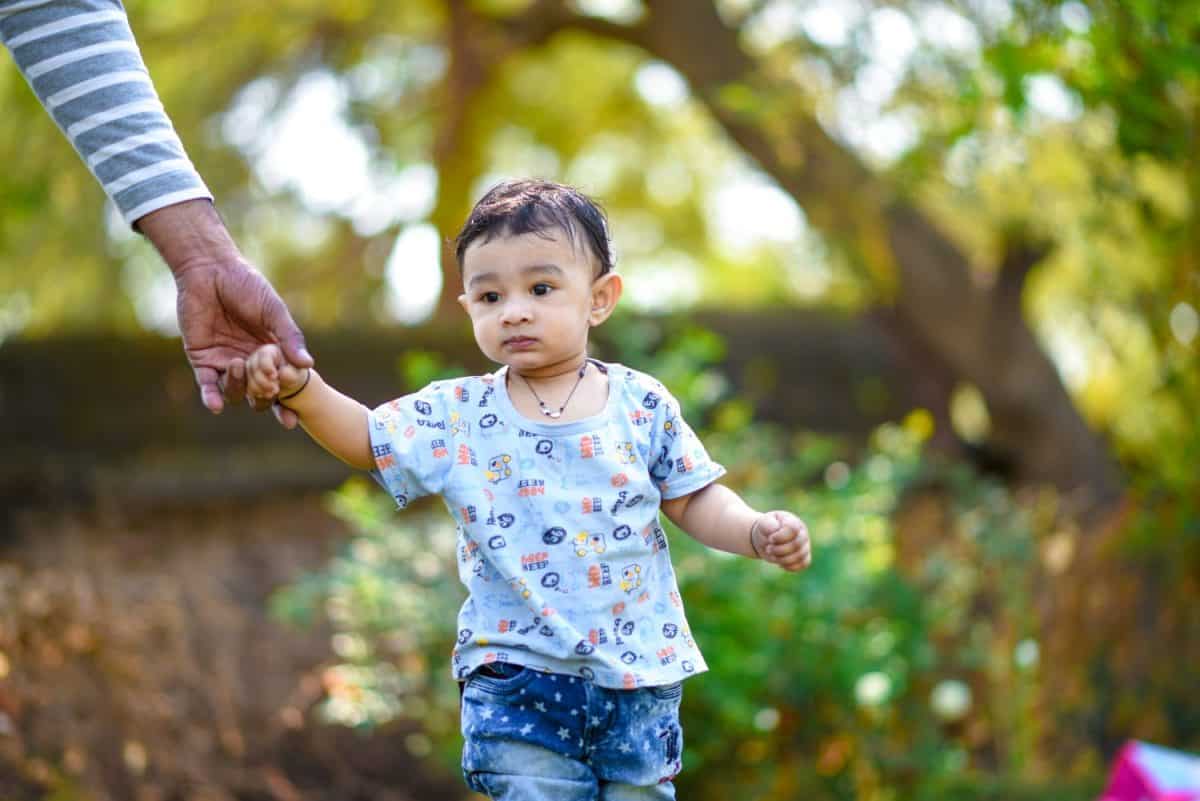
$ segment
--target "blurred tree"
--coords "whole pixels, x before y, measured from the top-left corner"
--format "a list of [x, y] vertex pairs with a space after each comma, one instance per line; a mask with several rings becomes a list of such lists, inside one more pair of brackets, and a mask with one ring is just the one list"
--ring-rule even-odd
[[[762, 496], [806, 507], [828, 534], [828, 559], [796, 598], [759, 579], [756, 565], [687, 564], [706, 638], [730, 659], [761, 645], [738, 640], [771, 604], [772, 657], [808, 660], [784, 670], [726, 665], [707, 680], [742, 684], [694, 703], [724, 724], [693, 747], [714, 761], [742, 740], [729, 790], [746, 787], [766, 753], [785, 767], [816, 751], [818, 776], [779, 770], [776, 797], [795, 797], [797, 782], [828, 783], [826, 796], [887, 798], [889, 784], [940, 799], [965, 763], [1057, 780], [1062, 773], [1097, 775], [1097, 747], [1071, 762], [1036, 756], [1046, 729], [1107, 747], [1129, 733], [1195, 743], [1200, 724], [1186, 663], [1196, 652], [1196, 565], [1200, 555], [1198, 378], [1200, 209], [1200, 4], [1194, 0], [574, 0], [411, 0], [392, 2], [282, 0], [270, 6], [130, 0], [128, 8], [169, 111], [248, 252], [271, 275], [309, 326], [374, 324], [416, 314], [388, 306], [426, 278], [412, 261], [441, 262], [440, 310], [452, 307], [456, 273], [444, 245], [483, 186], [503, 174], [530, 173], [571, 181], [602, 198], [609, 209], [633, 305], [654, 309], [713, 302], [729, 306], [818, 305], [871, 316], [891, 332], [934, 419], [934, 443], [1022, 482], [1049, 482], [1064, 491], [1064, 505], [1042, 494], [1025, 506], [987, 482], [912, 500], [890, 519], [914, 456], [876, 453], [852, 470], [809, 441], [742, 467], [742, 480]], [[12, 69], [0, 71], [0, 155], [20, 168], [0, 172], [0, 335], [160, 324], [150, 299], [170, 280], [145, 247], [106, 215], [95, 187]], [[347, 628], [366, 617], [365, 636], [399, 615], [363, 597], [357, 569], [345, 582]], [[931, 692], [975, 698], [971, 717], [929, 717]], [[1119, 538], [1099, 524], [1124, 495], [1139, 511]], [[752, 432], [730, 423], [729, 463], [735, 467]], [[1061, 634], [1033, 624], [1035, 601], [1054, 609]], [[423, 587], [439, 575], [429, 565], [402, 580]], [[411, 634], [433, 663], [444, 648]], [[1062, 510], [1087, 517], [1081, 529], [1062, 521]], [[385, 682], [375, 700], [392, 704], [395, 687]], [[679, 358], [680, 378], [704, 358]], [[813, 626], [792, 631], [801, 607]], [[1155, 658], [1170, 641], [1175, 661]]]
[[[309, 325], [357, 324], [394, 318], [389, 295], [418, 294], [413, 254], [435, 255], [394, 244], [449, 238], [483, 185], [503, 174], [536, 173], [578, 182], [608, 203], [624, 264], [645, 307], [690, 303], [819, 303], [870, 314], [890, 331], [927, 399], [943, 449], [977, 458], [1019, 481], [1050, 482], [1067, 493], [1075, 510], [1103, 515], [1121, 496], [1123, 481], [1106, 444], [1084, 419], [1148, 450], [1153, 426], [1105, 387], [1135, 382], [1148, 371], [1175, 376], [1180, 352], [1163, 322], [1176, 309], [1184, 327], [1195, 318], [1195, 213], [1196, 3], [962, 2], [814, 3], [774, 0], [570, 2], [563, 0], [424, 0], [402, 3], [289, 1], [262, 11], [212, 2], [176, 5], [132, 0], [128, 9], [166, 103], [248, 252], [278, 281]], [[0, 332], [130, 326], [129, 296], [143, 326], [170, 325], [161, 310], [170, 282], [145, 249], [109, 219], [105, 241], [98, 194], [12, 70], [3, 73], [0, 96], [15, 123], [0, 130], [0, 150], [23, 167], [0, 178], [6, 205], [0, 243], [7, 269], [0, 278]], [[746, 205], [762, 227], [794, 228], [731, 244], [728, 228], [746, 227]], [[439, 309], [450, 309], [458, 289], [445, 246]], [[1082, 415], [1059, 377], [1076, 377]], [[113, 260], [123, 265], [121, 282], [109, 280]]]

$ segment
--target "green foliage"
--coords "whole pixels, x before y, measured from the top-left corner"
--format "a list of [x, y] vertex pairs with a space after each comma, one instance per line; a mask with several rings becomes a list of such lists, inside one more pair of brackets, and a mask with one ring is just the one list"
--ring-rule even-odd
[[444, 515], [410, 513], [397, 525], [392, 500], [362, 479], [353, 479], [330, 497], [331, 510], [354, 526], [356, 535], [343, 552], [324, 570], [274, 594], [271, 613], [295, 625], [312, 625], [316, 619], [327, 619], [337, 631], [331, 643], [342, 661], [324, 674], [326, 697], [321, 713], [326, 720], [356, 727], [368, 727], [400, 717], [423, 721], [426, 729], [449, 755], [457, 726], [452, 713], [457, 710], [458, 694], [444, 667], [453, 642], [453, 623], [465, 593], [458, 584], [455, 563], [455, 527]]
[[463, 375], [465, 370], [457, 365], [445, 363], [441, 355], [433, 351], [412, 349], [404, 352], [398, 359], [399, 372], [403, 380], [403, 386], [417, 389], [435, 381]]

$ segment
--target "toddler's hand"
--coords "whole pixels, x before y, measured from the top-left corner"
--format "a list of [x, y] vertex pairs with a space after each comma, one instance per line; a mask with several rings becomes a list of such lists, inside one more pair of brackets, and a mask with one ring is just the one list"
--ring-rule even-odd
[[280, 348], [276, 345], [263, 345], [255, 351], [246, 362], [246, 371], [247, 393], [250, 397], [271, 402], [281, 395], [285, 396], [299, 389], [305, 382], [307, 368], [297, 368], [286, 361]]
[[806, 525], [795, 515], [785, 511], [771, 511], [761, 515], [754, 524], [751, 530], [751, 538], [755, 547], [764, 560], [778, 565], [785, 570], [796, 572], [807, 568], [811, 563], [811, 545]]

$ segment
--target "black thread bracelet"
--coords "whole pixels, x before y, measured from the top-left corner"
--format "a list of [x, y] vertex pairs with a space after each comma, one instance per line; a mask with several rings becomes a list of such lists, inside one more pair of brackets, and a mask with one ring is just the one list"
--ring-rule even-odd
[[307, 386], [311, 378], [312, 370], [311, 368], [306, 368], [306, 376], [304, 381], [298, 389], [286, 396], [277, 397], [277, 402], [282, 403], [284, 401], [292, 399], [299, 395]]

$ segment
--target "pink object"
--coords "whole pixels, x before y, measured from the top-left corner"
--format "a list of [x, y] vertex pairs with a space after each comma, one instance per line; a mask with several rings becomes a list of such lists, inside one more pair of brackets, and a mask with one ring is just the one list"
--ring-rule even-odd
[[1137, 741], [1129, 741], [1121, 750], [1114, 764], [1107, 787], [1099, 801], [1200, 801], [1200, 757], [1174, 750]]

